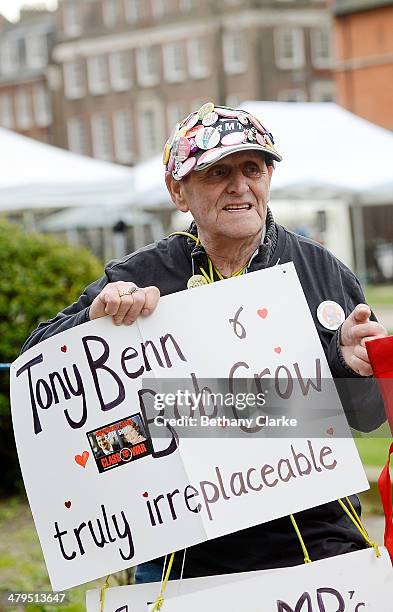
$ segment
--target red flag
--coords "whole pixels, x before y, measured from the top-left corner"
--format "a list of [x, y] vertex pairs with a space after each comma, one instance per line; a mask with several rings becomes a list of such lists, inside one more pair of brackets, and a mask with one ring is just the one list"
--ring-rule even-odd
[[393, 452], [393, 442], [390, 446], [388, 459], [382, 471], [378, 480], [378, 486], [383, 507], [385, 516], [385, 525], [384, 544], [388, 551], [393, 564], [393, 527], [392, 504], [392, 485], [390, 475], [390, 458]]

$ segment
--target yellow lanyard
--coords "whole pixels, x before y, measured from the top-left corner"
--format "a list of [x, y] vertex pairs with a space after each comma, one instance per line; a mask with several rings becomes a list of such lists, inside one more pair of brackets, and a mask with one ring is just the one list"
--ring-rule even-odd
[[[225, 279], [220, 272], [212, 263], [209, 257], [207, 255], [209, 268], [209, 274], [203, 267], [199, 266], [200, 271], [208, 283], [211, 284], [215, 282], [214, 277], [214, 271], [220, 280], [225, 280]], [[187, 232], [178, 231], [170, 234], [169, 237], [176, 235], [182, 235], [188, 237], [192, 239], [196, 242], [196, 246], [200, 244], [199, 236], [198, 238], [192, 234]], [[250, 262], [249, 262], [233, 274], [230, 276], [233, 277], [239, 276], [245, 273]]]

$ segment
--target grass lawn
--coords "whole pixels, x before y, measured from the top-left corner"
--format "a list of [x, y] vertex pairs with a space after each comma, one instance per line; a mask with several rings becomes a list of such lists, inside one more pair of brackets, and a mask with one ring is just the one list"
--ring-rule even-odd
[[393, 284], [385, 284], [383, 285], [370, 285], [365, 287], [365, 293], [368, 303], [372, 305], [372, 307], [389, 306], [393, 306]]

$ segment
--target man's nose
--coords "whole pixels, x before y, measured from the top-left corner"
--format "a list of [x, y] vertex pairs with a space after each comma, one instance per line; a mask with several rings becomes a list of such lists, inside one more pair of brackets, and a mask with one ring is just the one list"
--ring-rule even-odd
[[249, 186], [247, 178], [240, 169], [239, 170], [235, 170], [231, 173], [228, 181], [227, 190], [228, 193], [236, 195], [243, 195], [249, 191]]

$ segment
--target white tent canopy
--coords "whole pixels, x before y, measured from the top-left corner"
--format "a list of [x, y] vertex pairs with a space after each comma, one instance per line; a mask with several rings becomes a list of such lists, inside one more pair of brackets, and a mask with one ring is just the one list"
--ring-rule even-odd
[[133, 171], [122, 166], [93, 159], [36, 141], [0, 127], [0, 155], [2, 162], [2, 171], [0, 175], [0, 211], [14, 211], [30, 209], [46, 209], [63, 208], [71, 206], [95, 206], [128, 204], [133, 198]]
[[[315, 196], [330, 198], [340, 196], [359, 196], [366, 193], [371, 198], [374, 190], [392, 180], [391, 161], [393, 157], [393, 134], [345, 110], [334, 103], [304, 103], [260, 102], [256, 101], [243, 103], [240, 107], [255, 114], [266, 127], [273, 132], [277, 149], [283, 156], [283, 161], [278, 163], [272, 181], [272, 195], [276, 197], [298, 197], [304, 199]], [[164, 173], [161, 156], [157, 156], [152, 159], [139, 165], [134, 168], [135, 187], [135, 198], [141, 206], [149, 208], [168, 203], [169, 199], [164, 182]]]

